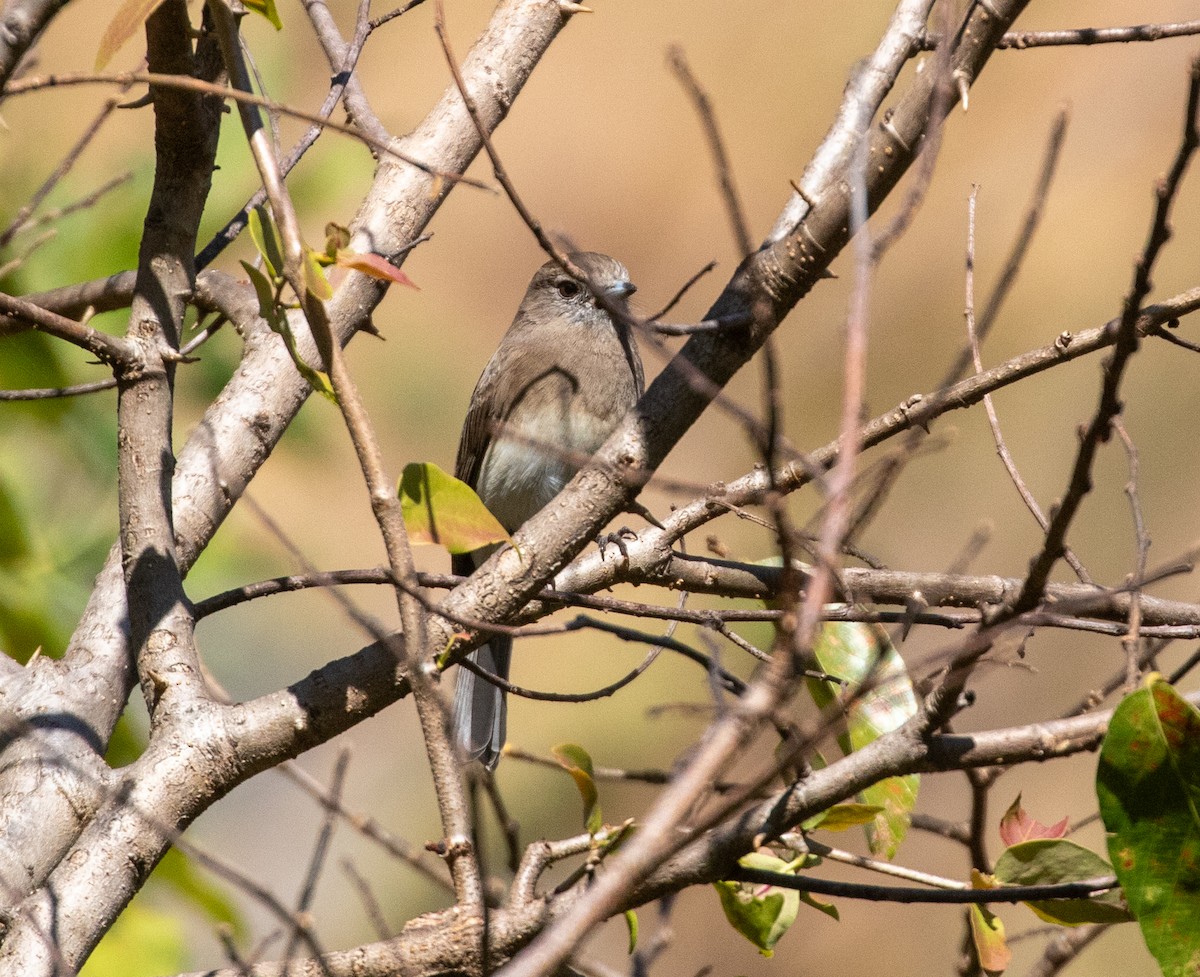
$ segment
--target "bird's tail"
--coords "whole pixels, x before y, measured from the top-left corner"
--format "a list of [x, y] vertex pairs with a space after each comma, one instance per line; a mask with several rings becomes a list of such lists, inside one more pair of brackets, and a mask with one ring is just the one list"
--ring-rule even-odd
[[[460, 667], [457, 674], [454, 708], [454, 727], [455, 739], [469, 759], [479, 759], [489, 771], [495, 768], [506, 738], [506, 696], [503, 690], [465, 668]], [[469, 659], [487, 672], [507, 680], [511, 655], [512, 638], [504, 635], [495, 635], [484, 645], [471, 653]]]

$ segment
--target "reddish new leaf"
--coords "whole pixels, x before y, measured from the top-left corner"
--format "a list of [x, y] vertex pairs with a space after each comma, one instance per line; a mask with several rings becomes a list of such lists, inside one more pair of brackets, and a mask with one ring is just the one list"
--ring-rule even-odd
[[1002, 818], [999, 829], [1001, 838], [1006, 846], [1010, 847], [1022, 842], [1039, 839], [1060, 839], [1065, 837], [1069, 828], [1069, 818], [1064, 817], [1061, 821], [1051, 826], [1046, 825], [1029, 816], [1021, 804], [1021, 796], [1019, 793]]
[[387, 281], [417, 289], [418, 287], [400, 268], [392, 264], [381, 256], [373, 253], [364, 253], [345, 250], [337, 250], [337, 264], [360, 272], [376, 279]]

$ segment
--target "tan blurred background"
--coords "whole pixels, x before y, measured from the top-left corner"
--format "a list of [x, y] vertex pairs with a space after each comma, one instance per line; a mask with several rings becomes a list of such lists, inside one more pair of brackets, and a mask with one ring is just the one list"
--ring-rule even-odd
[[[698, 122], [664, 63], [668, 44], [680, 43], [714, 100], [755, 239], [764, 236], [829, 123], [852, 65], [873, 48], [893, 8], [888, 0], [768, 2], [594, 0], [595, 14], [575, 18], [541, 63], [495, 141], [527, 203], [546, 225], [628, 264], [645, 310], [657, 308], [703, 263], [721, 263], [682, 303], [678, 320], [699, 318], [737, 262]], [[1116, 316], [1151, 214], [1153, 183], [1171, 161], [1181, 128], [1187, 67], [1200, 39], [998, 53], [971, 94], [970, 111], [953, 113], [930, 196], [909, 234], [885, 262], [871, 297], [870, 413], [935, 386], [961, 345], [967, 194], [978, 183], [978, 280], [986, 294], [1019, 225], [1054, 117], [1065, 106], [1072, 117], [1057, 181], [1024, 273], [983, 353], [986, 365]], [[507, 325], [541, 253], [504, 198], [464, 187], [454, 192], [405, 268], [421, 291], [393, 289], [375, 318], [387, 341], [356, 340], [351, 355], [396, 475], [407, 460], [432, 460], [449, 469], [471, 387]], [[672, 922], [675, 941], [654, 972], [690, 976], [709, 963], [717, 975], [949, 973], [959, 949], [961, 913], [951, 908], [884, 907], [840, 901], [841, 923], [806, 911], [768, 962], [721, 921], [714, 892], [699, 889], [680, 898]], [[949, 445], [913, 464], [861, 542], [865, 549], [896, 569], [943, 570], [983, 524], [993, 533], [974, 570], [1017, 576], [1037, 546], [1038, 530], [999, 465], [981, 410], [949, 417], [934, 429]], [[251, 492], [321, 568], [372, 566], [384, 559], [350, 447], [329, 404], [312, 401]], [[1194, 421], [1200, 404], [1200, 359], [1161, 343], [1149, 343], [1128, 374], [1126, 423], [1142, 454], [1141, 494], [1153, 540], [1151, 563], [1172, 559], [1200, 538]], [[600, 765], [668, 766], [701, 728], [696, 719], [645, 714], [655, 702], [705, 699], [704, 677], [695, 668], [664, 658], [644, 680], [606, 701], [575, 708], [517, 700], [511, 710], [510, 741], [538, 753], [567, 738], [585, 744]], [[364, 639], [327, 598], [309, 594], [258, 602], [202, 624], [201, 647], [214, 672], [239, 696], [266, 692], [360, 646]], [[346, 798], [419, 846], [438, 832], [411, 705], [404, 702], [299, 762], [324, 779], [340, 745], [353, 750]], [[977, 676], [978, 704], [958, 721], [967, 730], [1055, 716], [1120, 665], [1117, 641], [1044, 631], [1032, 640], [1021, 668], [1004, 655]], [[316, 806], [270, 774], [239, 790], [200, 819], [192, 834], [292, 899], [320, 820]], [[86, 238], [52, 244], [30, 269], [30, 288], [127, 268], [136, 241], [117, 223], [142, 206], [149, 182], [148, 112], [122, 113], [68, 184], [79, 195], [119, 168], [133, 168], [138, 179], [88, 218]], [[843, 321], [853, 271], [844, 257], [778, 333], [785, 372], [786, 432], [802, 449], [821, 446], [835, 434]], [[1080, 424], [1095, 406], [1100, 362], [1095, 356], [1003, 392], [995, 400], [1013, 455], [1043, 507], [1062, 492]], [[401, 134], [420, 119], [448, 81], [427, 4], [379, 30], [359, 63], [366, 90], [387, 127]], [[98, 88], [33, 96], [5, 104], [0, 169], [10, 214], [81, 130], [105, 94]], [[1118, 584], [1133, 568], [1124, 453], [1108, 447], [1070, 542], [1098, 580]], [[610, 638], [531, 639], [518, 646], [514, 681], [539, 688], [584, 691], [623, 675], [641, 653]], [[349, 222], [372, 174], [369, 156], [350, 141], [327, 135], [290, 180], [314, 242], [328, 220]], [[297, 4], [283, 0], [281, 35], [252, 18], [246, 29], [274, 98], [315, 108], [329, 76]], [[194, 598], [298, 567], [253, 515], [239, 507], [189, 581]], [[506, 760], [498, 778], [527, 839], [578, 831], [578, 800], [568, 778]], [[1056, 766], [1017, 768], [996, 789], [993, 823], [1017, 791], [1043, 821], [1093, 812], [1092, 756]], [[754, 459], [735, 426], [714, 412], [669, 457], [663, 474], [699, 483], [738, 476]], [[1021, 29], [1131, 24], [1197, 17], [1196, 2], [1033, 2]], [[393, 925], [445, 902], [443, 896], [342, 827], [336, 847], [370, 877]], [[77, 2], [49, 32], [38, 71], [88, 70], [111, 4]], [[1176, 233], [1155, 276], [1157, 298], [1196, 285], [1200, 179], [1193, 173], [1177, 208]], [[334, 863], [324, 880], [315, 913], [325, 944], [338, 948], [373, 938], [351, 889]], [[1136, 930], [1127, 926], [1086, 951], [1070, 973], [1091, 977], [1154, 972]], [[214, 229], [255, 186], [236, 129], [227, 127], [210, 212]], [[208, 373], [190, 388], [184, 373], [180, 438], [239, 352], [236, 337], [227, 330], [205, 352]], [[915, 834], [898, 856], [903, 863], [962, 878], [967, 860], [951, 844]], [[963, 777], [925, 778], [919, 808], [952, 819], [968, 811]], [[448, 0], [447, 19], [461, 58], [491, 11], [484, 0]], [[768, 534], [728, 518], [712, 527], [739, 559], [769, 556]], [[60, 519], [116, 524], [112, 497], [55, 499]], [[601, 796], [610, 822], [639, 812], [650, 791], [606, 785]], [[590, 947], [613, 968], [625, 969], [623, 924], [614, 921]], [[738, 376], [731, 393], [757, 409], [762, 379], [757, 363]], [[221, 953], [200, 919], [194, 928], [197, 965], [217, 965]], [[945, 644], [944, 634], [918, 632], [902, 650], [911, 663]], [[355, 591], [353, 599], [390, 623], [395, 609], [386, 594]], [[1001, 910], [1011, 935], [1039, 925], [1024, 908]], [[1195, 600], [1198, 585], [1184, 577], [1155, 592]], [[1015, 974], [1036, 958], [1037, 940], [1016, 944]], [[678, 497], [650, 486], [643, 499], [659, 512]], [[815, 510], [814, 495], [803, 492], [792, 504], [801, 521]], [[250, 248], [240, 241], [220, 262], [229, 270]], [[133, 67], [140, 49], [131, 41], [114, 67]], [[339, 0], [332, 9], [348, 30], [354, 4]], [[445, 571], [445, 555], [427, 551], [420, 565]], [[18, 478], [12, 444], [0, 456]], [[261, 933], [272, 924], [247, 901]], [[1081, 838], [1103, 848], [1094, 825]], [[656, 928], [647, 906], [643, 935]]]

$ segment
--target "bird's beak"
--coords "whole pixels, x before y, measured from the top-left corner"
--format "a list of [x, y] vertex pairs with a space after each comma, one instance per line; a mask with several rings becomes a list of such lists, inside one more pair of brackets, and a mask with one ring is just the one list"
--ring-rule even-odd
[[605, 290], [605, 294], [614, 299], [623, 299], [627, 298], [636, 292], [637, 286], [627, 280], [622, 280], [612, 284]]

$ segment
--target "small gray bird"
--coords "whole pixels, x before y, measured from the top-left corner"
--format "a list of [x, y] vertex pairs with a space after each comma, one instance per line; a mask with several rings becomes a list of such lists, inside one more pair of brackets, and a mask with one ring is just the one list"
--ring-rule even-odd
[[[508, 532], [513, 532], [549, 502], [604, 441], [644, 390], [643, 367], [630, 329], [610, 316], [587, 287], [550, 260], [535, 273], [513, 321], [474, 389], [458, 449], [455, 476], [469, 484]], [[494, 769], [505, 741], [506, 715], [505, 693], [464, 668], [458, 670], [455, 698], [455, 735], [466, 755]], [[635, 289], [623, 264], [603, 254], [583, 252], [569, 256], [596, 289], [622, 308]], [[483, 670], [508, 678], [512, 638], [498, 634], [469, 655]], [[496, 547], [453, 557], [453, 572], [469, 576]]]

